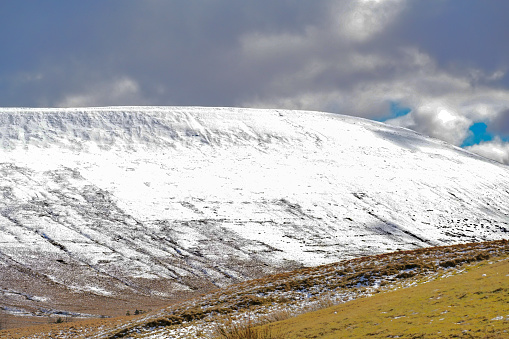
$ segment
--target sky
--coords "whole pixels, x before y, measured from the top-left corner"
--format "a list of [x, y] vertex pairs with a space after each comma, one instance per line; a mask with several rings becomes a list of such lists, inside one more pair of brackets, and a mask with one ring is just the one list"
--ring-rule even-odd
[[89, 0], [85, 1], [39, 0], [0, 0], [0, 107], [67, 107], [129, 105], [227, 106], [316, 110], [362, 117], [412, 129], [506, 164], [509, 158], [509, 0], [341, 0], [293, 1], [245, 0], [241, 1], [207, 0]]

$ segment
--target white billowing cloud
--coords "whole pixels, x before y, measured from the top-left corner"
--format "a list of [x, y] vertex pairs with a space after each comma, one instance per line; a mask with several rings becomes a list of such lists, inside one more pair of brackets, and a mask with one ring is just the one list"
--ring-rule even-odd
[[[385, 121], [389, 124], [412, 129], [427, 135], [441, 139], [458, 146], [462, 144], [465, 139], [470, 136], [469, 126], [477, 122], [484, 122], [488, 123], [503, 114], [505, 108], [509, 103], [509, 91], [494, 90], [487, 88], [473, 89], [465, 92], [457, 91], [450, 91], [441, 96], [433, 96], [425, 92], [421, 92], [421, 97], [407, 100], [406, 104], [413, 109], [410, 113], [404, 116]], [[413, 90], [419, 90], [419, 86], [410, 88]]]
[[440, 104], [430, 104], [419, 107], [417, 111], [411, 114], [398, 118], [386, 121], [389, 124], [413, 129], [433, 137], [441, 139], [455, 145], [460, 145], [470, 134], [468, 129], [471, 125], [472, 121], [451, 108], [442, 106]]
[[96, 86], [87, 89], [82, 93], [75, 93], [67, 95], [62, 99], [56, 103], [56, 107], [76, 107], [99, 106], [119, 105], [120, 102], [123, 105], [130, 105], [128, 104], [138, 105], [143, 101], [140, 94], [140, 88], [136, 81], [127, 77], [122, 77], [110, 82], [97, 84]]
[[[391, 83], [392, 89], [388, 90], [394, 101], [401, 102], [412, 110], [408, 115], [385, 121], [390, 124], [413, 129], [417, 131], [446, 141], [459, 146], [471, 133], [468, 127], [477, 122], [491, 122], [500, 121], [500, 117], [504, 115], [509, 105], [509, 91], [490, 87], [473, 84], [468, 76], [460, 77], [448, 73], [435, 67], [425, 67], [426, 71], [417, 73], [410, 72], [397, 82]], [[485, 76], [479, 71], [480, 76]]]
[[479, 144], [468, 147], [465, 148], [472, 152], [493, 160], [509, 165], [509, 142], [503, 142], [499, 137], [495, 137], [495, 139], [491, 141], [486, 142], [482, 142]]

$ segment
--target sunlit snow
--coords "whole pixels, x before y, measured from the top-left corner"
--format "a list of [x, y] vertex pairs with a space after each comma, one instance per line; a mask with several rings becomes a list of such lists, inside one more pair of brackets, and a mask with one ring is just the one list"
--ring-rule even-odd
[[[173, 107], [108, 107], [67, 109], [0, 108], [0, 220], [0, 266], [4, 268], [0, 281], [1, 288], [13, 288], [30, 272], [37, 272], [41, 287], [46, 279], [82, 291], [104, 295], [129, 292], [156, 295], [167, 295], [196, 288], [195, 283], [202, 281], [219, 286], [287, 268], [322, 264], [356, 256], [435, 245], [508, 238], [509, 168], [412, 131], [353, 117], [317, 112], [225, 108]], [[161, 286], [149, 282], [161, 280]]]

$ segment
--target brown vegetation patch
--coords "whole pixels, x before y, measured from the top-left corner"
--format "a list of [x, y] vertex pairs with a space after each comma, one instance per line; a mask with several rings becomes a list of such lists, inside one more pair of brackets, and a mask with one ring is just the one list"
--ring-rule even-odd
[[174, 330], [184, 326], [192, 326], [196, 323], [196, 328], [210, 328], [210, 324], [239, 318], [244, 314], [250, 314], [258, 319], [266, 318], [284, 309], [288, 310], [288, 315], [326, 307], [391, 289], [434, 279], [444, 274], [452, 274], [465, 265], [496, 258], [508, 257], [509, 253], [509, 242], [506, 240], [428, 248], [411, 251], [402, 251], [348, 260], [312, 268], [305, 268], [240, 283], [173, 305], [161, 310], [137, 317], [131, 317], [123, 324], [101, 328], [106, 338], [134, 337], [143, 338], [144, 333], [151, 333], [156, 327], [159, 331]]

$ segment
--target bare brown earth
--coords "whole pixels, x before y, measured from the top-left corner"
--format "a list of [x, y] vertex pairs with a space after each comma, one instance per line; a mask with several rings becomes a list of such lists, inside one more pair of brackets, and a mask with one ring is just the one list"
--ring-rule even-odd
[[[42, 294], [52, 297], [47, 301], [37, 302], [37, 310], [29, 303], [30, 297], [22, 296], [28, 301], [25, 305], [21, 299], [14, 305], [4, 304], [6, 308], [12, 306], [12, 309], [23, 310], [24, 314], [7, 311], [0, 309], [0, 329], [20, 328], [52, 324], [61, 321], [66, 323], [85, 322], [94, 322], [98, 319], [105, 319], [124, 316], [128, 313], [133, 316], [137, 310], [144, 313], [177, 303], [210, 290], [212, 288], [205, 286], [197, 292], [179, 292], [172, 298], [158, 296], [142, 295], [135, 293], [126, 293], [120, 296], [108, 297], [90, 293], [68, 290], [58, 285], [52, 290], [46, 290]], [[31, 291], [38, 291], [31, 286]], [[41, 308], [48, 311], [42, 313]], [[36, 315], [31, 317], [28, 312]], [[29, 332], [36, 330], [30, 328]], [[30, 282], [26, 282], [28, 288]]]
[[[91, 314], [90, 319], [96, 319], [118, 317], [124, 315], [129, 311], [130, 314], [134, 314], [135, 310], [151, 311], [168, 305], [176, 301], [162, 300], [155, 298], [138, 298], [138, 300], [127, 300], [123, 299], [111, 300], [111, 298], [89, 297], [91, 298], [81, 298], [73, 299], [77, 302], [73, 303], [71, 298], [66, 305], [65, 303], [59, 305], [68, 312], [74, 312], [84, 314]], [[19, 316], [11, 314], [5, 312], [1, 312], [1, 328], [8, 329], [50, 324], [55, 323], [60, 317], [61, 321], [70, 322], [82, 321], [88, 318], [78, 316], [71, 316], [59, 313], [47, 315], [35, 316]]]

